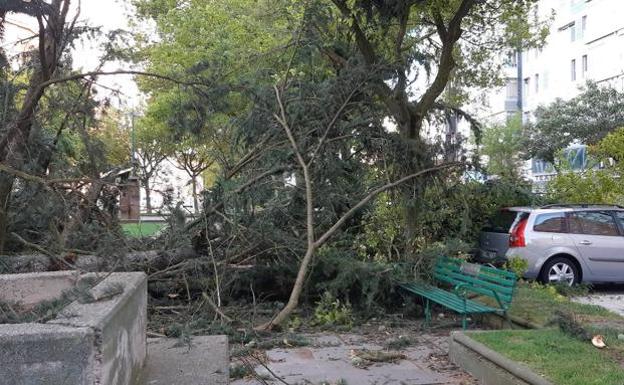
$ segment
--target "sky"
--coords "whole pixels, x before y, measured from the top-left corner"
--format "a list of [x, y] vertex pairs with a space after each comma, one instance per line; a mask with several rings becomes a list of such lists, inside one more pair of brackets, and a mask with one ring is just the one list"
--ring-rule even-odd
[[[104, 32], [119, 29], [129, 29], [129, 16], [132, 12], [132, 8], [128, 1], [120, 0], [73, 0], [69, 19], [73, 18], [80, 3], [80, 13], [77, 24], [93, 26], [101, 26]], [[100, 85], [98, 92], [101, 98], [113, 95], [109, 88], [119, 90], [122, 94], [111, 99], [114, 106], [127, 110], [138, 110], [142, 104], [143, 99], [131, 75], [115, 75], [113, 76], [100, 76], [96, 82]], [[7, 15], [7, 23], [5, 35], [2, 45], [10, 55], [16, 55], [27, 48], [26, 44], [36, 44], [36, 40], [32, 39], [25, 43], [15, 43], [20, 40], [32, 36], [37, 29], [36, 19], [24, 15], [11, 14]], [[88, 41], [83, 44], [79, 44], [72, 52], [74, 63], [74, 69], [86, 72], [95, 70], [99, 63], [98, 59], [102, 52], [101, 41]], [[106, 64], [102, 70], [111, 71], [122, 69], [138, 69], [130, 63], [111, 62]]]

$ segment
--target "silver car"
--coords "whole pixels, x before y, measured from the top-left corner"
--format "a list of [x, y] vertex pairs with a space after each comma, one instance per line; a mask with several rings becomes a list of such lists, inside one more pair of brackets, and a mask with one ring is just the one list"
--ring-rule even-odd
[[624, 282], [624, 208], [618, 206], [596, 205], [550, 205], [538, 208], [516, 207], [503, 209], [488, 228], [484, 229], [480, 238], [480, 249], [476, 259], [482, 262], [497, 263], [513, 257], [519, 257], [528, 261], [529, 266], [524, 278], [537, 279], [546, 283], [564, 283], [570, 285], [581, 282]]

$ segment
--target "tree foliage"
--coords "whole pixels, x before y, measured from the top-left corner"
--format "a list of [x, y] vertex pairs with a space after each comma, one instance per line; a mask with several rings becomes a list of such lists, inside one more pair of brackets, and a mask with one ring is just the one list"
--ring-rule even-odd
[[487, 156], [487, 165], [485, 168], [489, 176], [496, 176], [508, 180], [519, 180], [522, 161], [521, 156], [524, 151], [524, 145], [522, 119], [520, 115], [516, 115], [510, 119], [503, 125], [494, 125], [485, 129], [482, 136], [482, 146], [480, 150], [480, 154]]
[[624, 153], [624, 128], [619, 128], [609, 133], [595, 145], [590, 147], [588, 167], [580, 172], [571, 170], [564, 165], [562, 170], [548, 185], [548, 195], [551, 200], [557, 202], [584, 203], [624, 204], [624, 186], [620, 181], [624, 171], [624, 165], [622, 161]]
[[594, 83], [587, 83], [582, 93], [569, 100], [558, 99], [549, 105], [537, 107], [535, 114], [535, 122], [528, 125], [524, 134], [526, 138], [527, 156], [539, 158], [554, 164], [556, 160], [558, 152], [573, 143], [595, 144], [615, 129], [624, 125], [624, 94], [613, 88], [600, 86]]

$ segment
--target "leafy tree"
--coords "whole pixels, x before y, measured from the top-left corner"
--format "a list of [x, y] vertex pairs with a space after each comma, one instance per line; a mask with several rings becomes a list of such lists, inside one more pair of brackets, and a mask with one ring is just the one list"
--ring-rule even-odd
[[137, 177], [139, 178], [140, 186], [144, 189], [146, 202], [146, 209], [149, 214], [153, 211], [152, 197], [153, 183], [160, 173], [162, 169], [162, 165], [170, 153], [169, 146], [166, 139], [167, 135], [161, 131], [159, 125], [153, 124], [152, 120], [147, 118], [143, 118], [136, 121], [135, 131], [136, 159]]
[[524, 150], [522, 121], [521, 116], [517, 115], [510, 119], [503, 125], [497, 125], [486, 128], [483, 132], [480, 153], [487, 156], [487, 163], [486, 170], [489, 175], [494, 175], [507, 180], [518, 180], [522, 161], [521, 156]]
[[193, 201], [194, 214], [200, 213], [199, 193], [198, 189], [199, 177], [212, 167], [215, 163], [215, 159], [207, 145], [199, 143], [195, 143], [191, 140], [187, 139], [180, 142], [174, 145], [172, 154], [176, 167], [186, 172], [190, 179], [191, 189]]
[[[522, 39], [532, 46], [544, 38], [527, 16], [534, 1], [403, 1], [387, 2], [314, 0], [308, 3], [288, 0], [251, 2], [218, 0], [214, 2], [142, 0], [136, 2], [143, 16], [155, 22], [159, 37], [151, 42], [145, 35], [136, 60], [143, 61], [148, 69], [210, 87], [174, 86], [156, 79], [141, 81], [141, 87], [151, 94], [146, 116], [157, 117], [175, 141], [194, 134], [194, 146], [207, 145], [220, 166], [215, 185], [205, 193], [204, 215], [188, 226], [195, 235], [195, 247], [222, 262], [254, 261], [254, 274], [271, 277], [271, 285], [289, 303], [267, 327], [281, 323], [298, 303], [305, 290], [304, 279], [316, 260], [338, 251], [353, 255], [353, 239], [361, 230], [362, 218], [369, 209], [375, 195], [406, 183], [402, 197], [410, 232], [400, 239], [411, 242], [422, 230], [416, 214], [429, 185], [458, 183], [461, 173], [438, 171], [433, 178], [426, 171], [436, 168], [445, 153], [443, 146], [428, 139], [424, 127], [450, 112], [471, 119], [459, 107], [466, 97], [465, 88], [476, 85], [487, 86], [495, 83], [498, 66], [493, 58]], [[219, 299], [223, 280], [215, 277], [211, 290]], [[390, 131], [382, 124], [389, 116], [399, 131]], [[452, 79], [457, 91], [443, 96], [443, 92]]]
[[535, 157], [550, 162], [556, 166], [557, 155], [559, 151], [576, 142], [590, 145], [595, 144], [615, 129], [624, 125], [624, 94], [612, 88], [602, 87], [590, 82], [581, 94], [567, 101], [559, 99], [547, 106], [537, 107], [535, 114], [535, 122], [528, 125], [524, 134], [527, 138], [526, 145], [528, 157]]
[[[0, 162], [19, 170], [27, 161], [28, 154], [26, 141], [30, 136], [35, 112], [46, 88], [46, 83], [53, 76], [56, 71], [63, 52], [67, 47], [68, 41], [66, 33], [72, 33], [65, 29], [65, 22], [69, 9], [70, 0], [54, 0], [50, 3], [39, 1], [33, 2], [11, 1], [7, 2], [0, 7], [3, 15], [9, 12], [23, 13], [37, 17], [40, 26], [38, 39], [40, 48], [33, 72], [30, 76], [26, 92], [19, 107], [11, 120], [7, 122], [6, 128], [0, 140]], [[8, 209], [10, 205], [10, 198], [13, 187], [15, 176], [6, 172], [0, 172], [0, 252], [4, 251], [4, 246], [7, 237], [6, 230], [8, 223]], [[2, 17], [2, 23], [6, 20]]]
[[[564, 167], [562, 172], [558, 173], [554, 179], [548, 183], [547, 190], [549, 199], [556, 202], [587, 203], [624, 204], [624, 186], [621, 182], [621, 176], [624, 171], [624, 128], [619, 128], [610, 133], [589, 149], [589, 167], [581, 172], [574, 172]], [[600, 164], [603, 167], [597, 168]]]
[[[484, 87], [492, 84], [489, 79], [495, 80], [498, 68], [494, 59], [502, 50], [516, 48], [521, 40], [525, 46], [539, 45], [547, 32], [538, 21], [531, 18], [531, 8], [535, 5], [535, 1], [398, 1], [388, 2], [331, 0], [340, 14], [329, 15], [342, 27], [337, 35], [329, 36], [333, 29], [319, 28], [319, 41], [325, 42], [322, 52], [340, 69], [347, 69], [355, 64], [366, 67], [374, 75], [375, 93], [385, 108], [385, 113], [392, 118], [404, 140], [401, 147], [396, 149], [394, 163], [400, 176], [429, 166], [438, 158], [435, 149], [424, 136], [423, 126], [436, 110], [445, 110], [469, 118], [458, 108], [462, 93], [449, 100], [443, 100], [443, 92], [452, 79], [456, 91], [472, 86]], [[426, 187], [425, 180], [414, 180], [406, 189], [404, 198], [407, 240], [415, 234], [418, 224], [418, 203]]]

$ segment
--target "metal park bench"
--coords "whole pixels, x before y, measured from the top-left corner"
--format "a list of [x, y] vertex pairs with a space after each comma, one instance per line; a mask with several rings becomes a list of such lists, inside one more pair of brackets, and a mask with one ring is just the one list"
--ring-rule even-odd
[[[442, 257], [437, 260], [434, 269], [434, 279], [436, 283], [448, 289], [422, 283], [405, 283], [400, 285], [404, 290], [425, 298], [425, 313], [427, 326], [431, 321], [431, 301], [454, 311], [462, 316], [462, 326], [465, 330], [467, 326], [467, 315], [472, 314], [495, 313], [507, 317], [507, 311], [511, 303], [517, 278], [514, 273], [500, 269], [466, 262], [460, 259]], [[496, 305], [487, 304], [476, 299], [467, 298], [470, 293], [480, 296], [491, 297], [496, 301]]]

